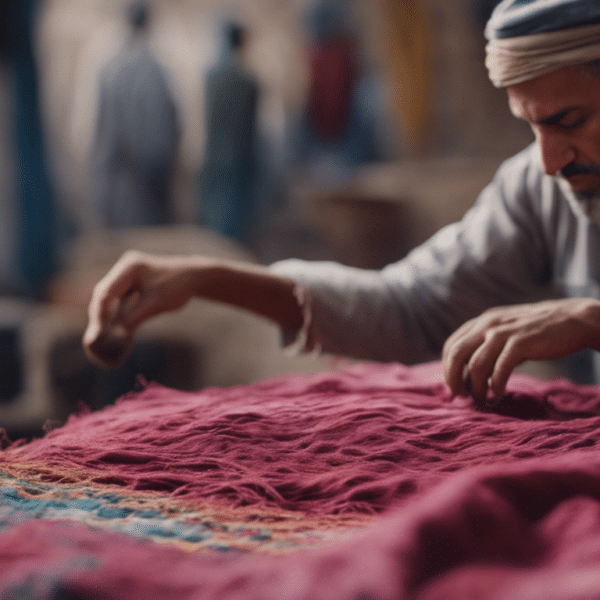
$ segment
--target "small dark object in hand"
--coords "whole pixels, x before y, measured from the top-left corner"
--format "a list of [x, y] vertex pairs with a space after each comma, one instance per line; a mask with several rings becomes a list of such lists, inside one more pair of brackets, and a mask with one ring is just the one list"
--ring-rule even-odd
[[120, 325], [114, 325], [101, 331], [94, 341], [90, 343], [86, 351], [89, 359], [95, 364], [103, 368], [114, 370], [121, 366], [129, 354], [133, 343], [133, 335], [124, 327]]

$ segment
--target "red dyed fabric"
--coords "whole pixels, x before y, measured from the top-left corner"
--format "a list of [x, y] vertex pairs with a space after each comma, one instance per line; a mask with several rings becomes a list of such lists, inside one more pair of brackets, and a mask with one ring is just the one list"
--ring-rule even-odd
[[50, 597], [50, 591], [80, 598], [158, 599], [168, 598], [352, 600], [432, 599], [451, 598], [577, 600], [600, 597], [600, 388], [578, 386], [566, 381], [542, 382], [526, 376], [513, 376], [506, 400], [492, 411], [477, 410], [468, 399], [449, 397], [438, 364], [410, 368], [399, 365], [360, 364], [340, 373], [288, 376], [245, 386], [186, 393], [151, 385], [99, 412], [72, 417], [66, 425], [29, 444], [11, 447], [0, 453], [0, 469], [43, 468], [46, 475], [115, 486], [119, 490], [169, 494], [192, 506], [246, 507], [307, 515], [373, 515], [366, 527], [345, 532], [337, 541], [280, 557], [258, 555], [219, 559], [150, 543], [142, 543], [122, 533], [101, 531], [73, 522], [32, 520], [6, 528], [0, 535], [0, 589], [5, 595], [26, 582], [32, 597]]

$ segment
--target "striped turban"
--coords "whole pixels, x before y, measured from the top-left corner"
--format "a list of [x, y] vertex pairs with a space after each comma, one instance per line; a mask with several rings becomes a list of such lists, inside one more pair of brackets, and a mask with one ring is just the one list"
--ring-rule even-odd
[[490, 79], [496, 87], [505, 87], [542, 76], [560, 68], [583, 63], [600, 58], [600, 0], [503, 0], [497, 5], [486, 26], [485, 35], [488, 41], [486, 48], [486, 65]]

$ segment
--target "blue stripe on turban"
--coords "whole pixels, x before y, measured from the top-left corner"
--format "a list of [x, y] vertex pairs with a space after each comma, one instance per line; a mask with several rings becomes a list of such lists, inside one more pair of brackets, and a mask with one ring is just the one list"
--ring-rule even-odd
[[486, 26], [485, 35], [488, 40], [503, 39], [551, 32], [600, 23], [600, 0], [502, 0], [494, 10]]

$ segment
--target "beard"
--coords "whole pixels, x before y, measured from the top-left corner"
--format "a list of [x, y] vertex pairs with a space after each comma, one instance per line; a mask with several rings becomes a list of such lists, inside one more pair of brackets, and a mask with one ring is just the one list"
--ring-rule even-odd
[[564, 190], [568, 190], [569, 194], [587, 217], [596, 225], [600, 228], [600, 186], [581, 191], [574, 191], [568, 183], [568, 178], [577, 175], [582, 175], [591, 174], [596, 175], [600, 180], [600, 165], [592, 164], [581, 164], [573, 162], [569, 164], [559, 171], [557, 176]]

